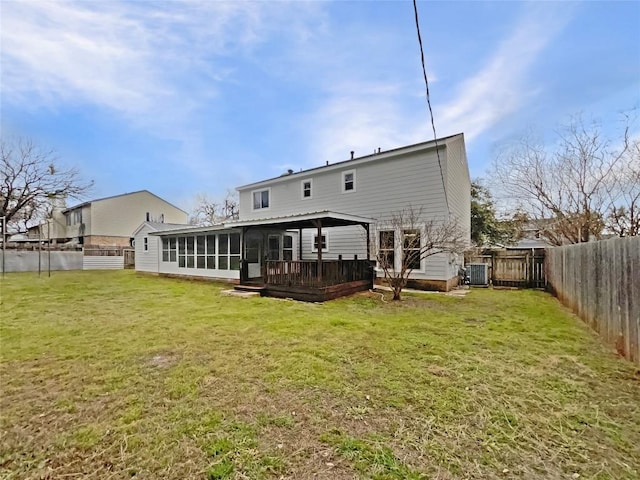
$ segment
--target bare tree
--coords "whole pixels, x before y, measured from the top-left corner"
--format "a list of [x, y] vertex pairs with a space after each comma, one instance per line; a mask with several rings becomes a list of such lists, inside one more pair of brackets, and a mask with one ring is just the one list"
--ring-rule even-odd
[[422, 261], [430, 256], [442, 253], [462, 253], [469, 245], [469, 235], [465, 233], [455, 218], [444, 221], [437, 219], [426, 219], [422, 210], [410, 206], [403, 210], [393, 212], [387, 220], [375, 226], [375, 239], [377, 243], [374, 247], [378, 264], [383, 271], [385, 279], [393, 291], [393, 300], [400, 300], [402, 291], [406, 286], [412, 270], [419, 269]]
[[77, 169], [73, 168], [64, 169], [57, 164], [58, 160], [53, 151], [42, 150], [29, 139], [19, 138], [11, 141], [0, 139], [0, 216], [6, 216], [7, 226], [16, 225], [22, 223], [24, 227], [36, 220], [44, 218], [51, 214], [51, 209], [55, 199], [60, 198], [80, 198], [89, 191], [94, 182], [85, 182], [81, 180]]
[[613, 179], [610, 190], [610, 202], [605, 219], [606, 229], [610, 232], [620, 237], [640, 235], [640, 140], [635, 139], [630, 144], [620, 164], [613, 172]]
[[629, 156], [630, 143], [628, 122], [623, 130], [622, 138], [617, 148], [613, 148], [613, 141], [603, 136], [597, 124], [586, 125], [580, 116], [572, 120], [559, 134], [558, 148], [551, 151], [530, 136], [502, 151], [493, 163], [492, 177], [503, 198], [525, 211], [542, 236], [554, 245], [585, 242], [593, 238], [600, 239], [607, 224], [607, 214], [614, 204], [626, 214], [625, 198], [620, 194], [615, 202], [611, 198], [616, 184], [621, 185], [626, 182], [615, 179], [617, 172], [626, 172], [625, 164]]
[[196, 195], [195, 200], [196, 205], [190, 214], [189, 223], [193, 225], [208, 226], [223, 223], [224, 221], [237, 219], [239, 214], [239, 201], [236, 192], [228, 191], [224, 199], [219, 201], [213, 200], [206, 194], [201, 193]]

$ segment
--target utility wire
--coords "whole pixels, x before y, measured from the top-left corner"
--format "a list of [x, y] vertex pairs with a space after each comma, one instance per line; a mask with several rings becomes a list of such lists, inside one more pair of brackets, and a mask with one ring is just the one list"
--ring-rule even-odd
[[424, 81], [426, 89], [426, 99], [430, 116], [431, 126], [432, 126], [436, 150], [437, 157], [444, 193], [447, 210], [450, 215], [451, 212], [449, 206], [447, 193], [439, 151], [433, 112], [430, 99], [429, 85], [426, 70], [423, 46], [423, 44], [420, 31], [417, 4], [417, 0], [413, 0], [415, 19], [417, 34], [420, 50], [422, 69]]

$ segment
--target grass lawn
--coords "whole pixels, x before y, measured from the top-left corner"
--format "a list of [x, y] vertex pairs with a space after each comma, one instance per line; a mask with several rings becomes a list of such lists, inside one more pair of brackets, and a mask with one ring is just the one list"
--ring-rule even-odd
[[325, 478], [330, 479], [640, 478], [640, 372], [632, 364], [615, 356], [576, 318], [545, 292], [474, 290], [461, 299], [440, 294], [408, 296], [400, 303], [383, 302], [378, 295], [369, 293], [320, 305], [265, 298], [234, 298], [219, 295], [226, 285], [137, 275], [130, 271], [110, 272], [54, 272], [51, 278], [11, 273], [1, 282], [0, 362], [0, 478], [181, 479]]

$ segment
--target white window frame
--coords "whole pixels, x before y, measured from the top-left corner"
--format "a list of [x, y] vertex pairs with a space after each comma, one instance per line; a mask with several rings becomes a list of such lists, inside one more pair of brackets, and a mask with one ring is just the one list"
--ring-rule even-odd
[[[407, 232], [413, 231], [417, 231], [420, 237], [420, 243], [417, 248], [413, 248], [409, 250], [416, 250], [420, 253], [424, 239], [424, 233], [422, 228], [411, 228], [407, 227], [401, 229], [401, 241], [399, 246], [401, 255], [401, 262], [404, 262], [405, 250], [405, 237]], [[419, 267], [411, 270], [414, 272], [424, 272], [424, 258], [419, 258]]]
[[[356, 191], [356, 171], [357, 170], [353, 169], [351, 170], [343, 171], [341, 176], [342, 182], [341, 186], [342, 192], [343, 193], [352, 193]], [[346, 176], [350, 174], [354, 175], [353, 176], [353, 187], [351, 190], [347, 190], [346, 187]]]
[[[313, 182], [312, 178], [308, 178], [301, 181], [301, 199], [304, 200], [312, 199], [313, 197]], [[310, 186], [309, 191], [310, 195], [306, 198], [304, 194], [305, 192], [305, 183], [309, 183]]]
[[[252, 190], [251, 193], [251, 201], [252, 211], [263, 211], [270, 210], [272, 202], [271, 195], [271, 189], [272, 188], [269, 187], [260, 189]], [[269, 192], [268, 193], [268, 201], [269, 205], [266, 207], [255, 208], [254, 198], [254, 194], [259, 192], [261, 193], [265, 191]]]
[[[393, 265], [388, 266], [393, 270], [396, 271], [396, 259], [398, 258], [397, 251], [397, 231], [392, 228], [381, 228], [377, 233], [377, 237], [376, 239], [378, 251], [378, 255], [380, 255], [382, 251], [388, 251], [393, 253], [393, 259], [394, 257]], [[382, 248], [381, 244], [380, 239], [382, 233], [391, 233], [393, 241], [392, 248]], [[378, 268], [382, 269], [383, 268], [378, 259]]]
[[[326, 247], [322, 249], [322, 253], [329, 252], [329, 234], [327, 231], [323, 231], [322, 234], [325, 238]], [[312, 253], [317, 253], [318, 249], [314, 246], [316, 245], [317, 232], [312, 233], [312, 242], [311, 246], [312, 248]]]

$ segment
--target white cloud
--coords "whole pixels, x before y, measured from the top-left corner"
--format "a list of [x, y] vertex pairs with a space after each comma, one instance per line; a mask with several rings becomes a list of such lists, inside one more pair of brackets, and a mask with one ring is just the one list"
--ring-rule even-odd
[[438, 133], [444, 135], [463, 131], [469, 141], [524, 106], [539, 92], [539, 87], [527, 83], [527, 76], [544, 50], [568, 22], [571, 8], [565, 5], [557, 6], [547, 3], [526, 8], [520, 21], [514, 27], [510, 36], [504, 39], [484, 67], [474, 75], [460, 84], [457, 95], [452, 101], [435, 106]]
[[[379, 64], [371, 68], [366, 60], [354, 69], [352, 56], [342, 53], [325, 58], [319, 46], [312, 55], [317, 64], [319, 90], [326, 91], [326, 99], [302, 123], [310, 131], [308, 167], [348, 159], [352, 149], [358, 156], [370, 154], [379, 147], [386, 149], [433, 139], [432, 129], [425, 99], [421, 75], [408, 81], [405, 72], [397, 72], [386, 81], [376, 80], [380, 73]], [[539, 91], [537, 86], [529, 84], [527, 80], [536, 61], [568, 21], [571, 8], [546, 4], [541, 7], [534, 6], [526, 7], [520, 20], [478, 72], [456, 85], [440, 87], [440, 91], [453, 91], [452, 101], [440, 102], [433, 98], [436, 133], [440, 137], [464, 131], [467, 140], [471, 140], [526, 105]], [[359, 37], [358, 41], [376, 44], [378, 32], [372, 32], [370, 41]], [[332, 52], [339, 50], [324, 38], [324, 50]], [[416, 53], [402, 52], [408, 63], [418, 57]], [[344, 44], [352, 43], [347, 33], [338, 40]], [[427, 72], [432, 84], [439, 72]], [[451, 62], [462, 61], [452, 57]], [[349, 82], [342, 80], [347, 75]]]
[[2, 101], [39, 108], [44, 105], [55, 110], [59, 105], [79, 103], [108, 108], [125, 116], [127, 120], [145, 126], [164, 126], [166, 135], [172, 131], [165, 124], [177, 125], [206, 100], [216, 96], [220, 83], [233, 75], [233, 68], [223, 61], [230, 56], [245, 52], [264, 41], [276, 27], [288, 23], [277, 19], [305, 12], [305, 7], [254, 2], [49, 2], [7, 2], [3, 4], [1, 43], [1, 57], [3, 68]]
[[356, 157], [372, 154], [378, 148], [387, 149], [419, 141], [424, 138], [415, 127], [425, 122], [416, 122], [403, 113], [397, 101], [400, 94], [399, 89], [386, 84], [382, 85], [362, 83], [357, 90], [335, 92], [313, 117], [312, 125], [313, 137], [309, 156], [310, 166], [318, 166], [327, 162], [333, 163], [350, 158], [350, 151], [354, 151]]

